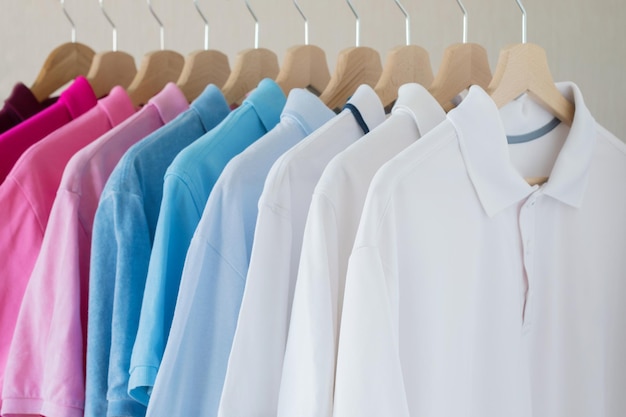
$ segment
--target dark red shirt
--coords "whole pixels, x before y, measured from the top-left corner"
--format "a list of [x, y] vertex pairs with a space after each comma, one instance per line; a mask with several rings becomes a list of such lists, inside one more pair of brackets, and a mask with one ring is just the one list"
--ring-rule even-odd
[[5, 100], [5, 104], [0, 111], [0, 134], [19, 124], [23, 121], [38, 113], [50, 105], [56, 102], [57, 98], [46, 99], [44, 102], [40, 103], [27, 86], [21, 83], [17, 83], [14, 87], [9, 97]]

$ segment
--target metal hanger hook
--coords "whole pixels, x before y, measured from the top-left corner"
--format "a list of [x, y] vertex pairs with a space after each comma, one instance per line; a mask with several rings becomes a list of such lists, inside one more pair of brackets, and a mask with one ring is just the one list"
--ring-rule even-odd
[[462, 0], [456, 0], [463, 14], [463, 43], [467, 43], [468, 33], [468, 14], [467, 10], [461, 1]]
[[76, 28], [75, 24], [73, 20], [67, 11], [65, 7], [65, 0], [60, 0], [60, 5], [61, 3], [62, 10], [65, 16], [71, 25], [71, 42], [74, 43], [76, 42]]
[[527, 43], [527, 13], [521, 1], [522, 0], [516, 0], [516, 2], [522, 13], [522, 43]]
[[247, 8], [253, 18], [255, 22], [255, 31], [254, 48], [258, 50], [259, 44], [259, 23], [258, 19], [251, 6], [248, 0], [244, 0]]
[[104, 0], [99, 0], [99, 5], [102, 13], [111, 26], [112, 30], [112, 49], [113, 51], [117, 51], [117, 30], [116, 26], [110, 17], [107, 13], [104, 7]]
[[304, 21], [305, 42], [305, 46], [309, 44], [309, 29], [308, 20], [298, 3], [297, 0], [293, 0], [293, 3], [299, 13], [303, 19]]
[[202, 19], [204, 23], [204, 49], [207, 50], [209, 49], [209, 29], [210, 29], [208, 20], [201, 10], [197, 0], [193, 0], [194, 5], [198, 13]]
[[148, 7], [150, 12], [158, 23], [160, 30], [160, 49], [163, 50], [165, 49], [164, 38], [164, 25], [155, 12], [152, 6], [151, 0], [147, 0]]
[[401, 3], [399, 0], [394, 0], [394, 1], [401, 11], [405, 17], [405, 28], [406, 44], [408, 47], [411, 43], [410, 22], [410, 16], [405, 8]]
[[356, 21], [356, 47], [360, 47], [360, 18], [352, 4], [351, 0], [346, 0], [347, 3], [355, 17]]

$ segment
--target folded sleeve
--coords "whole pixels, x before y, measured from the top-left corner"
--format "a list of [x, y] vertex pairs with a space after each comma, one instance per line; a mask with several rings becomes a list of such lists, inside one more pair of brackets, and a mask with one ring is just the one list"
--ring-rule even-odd
[[[142, 416], [145, 412], [145, 407], [131, 399], [127, 394], [127, 380], [130, 352], [136, 331], [141, 301], [150, 254], [151, 240], [142, 200], [138, 195], [117, 192], [105, 195], [101, 200], [95, 217], [93, 234], [90, 279], [88, 333], [86, 405], [85, 417], [101, 417], [107, 415]], [[127, 410], [127, 414], [118, 414], [119, 409]]]

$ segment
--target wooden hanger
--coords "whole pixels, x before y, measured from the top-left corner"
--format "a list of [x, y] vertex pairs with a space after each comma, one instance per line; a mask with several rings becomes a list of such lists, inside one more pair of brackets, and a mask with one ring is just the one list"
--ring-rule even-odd
[[176, 82], [182, 71], [184, 64], [184, 60], [183, 56], [176, 52], [167, 50], [148, 52], [142, 59], [138, 72], [127, 89], [129, 95], [135, 106], [141, 106], [147, 103], [149, 99], [155, 95], [169, 82]]
[[431, 85], [434, 78], [428, 52], [423, 48], [416, 45], [411, 45], [410, 32], [410, 16], [399, 0], [393, 0], [405, 16], [405, 25], [406, 45], [397, 47], [391, 50], [388, 55], [379, 80], [374, 88], [382, 102], [384, 107], [387, 108], [395, 102], [398, 96], [398, 90], [401, 85], [412, 82], [420, 84], [427, 87]]
[[482, 46], [472, 43], [467, 43], [467, 26], [468, 16], [467, 11], [460, 0], [456, 0], [463, 13], [463, 43], [452, 45], [445, 49], [443, 60], [432, 84], [429, 90], [447, 112], [454, 106], [451, 100], [472, 85], [478, 85], [486, 89], [492, 77], [486, 50]]
[[388, 55], [380, 77], [374, 88], [377, 94], [386, 108], [395, 102], [398, 96], [398, 90], [401, 85], [408, 83], [418, 83], [426, 87], [430, 86], [434, 79], [428, 52], [422, 47], [415, 45], [407, 45], [397, 47], [391, 50]]
[[117, 51], [117, 30], [115, 25], [104, 9], [104, 0], [99, 0], [100, 8], [104, 16], [112, 27], [113, 47], [112, 51], [97, 53], [94, 57], [87, 75], [87, 79], [92, 87], [96, 96], [100, 98], [108, 94], [114, 86], [128, 87], [137, 73], [134, 58], [128, 53]]
[[548, 64], [545, 50], [538, 45], [527, 43], [526, 11], [519, 0], [515, 0], [522, 12], [522, 43], [509, 46], [501, 50], [494, 77], [487, 89], [488, 92], [499, 108], [510, 102], [525, 92], [560, 120], [568, 125], [572, 125], [575, 109], [574, 104], [565, 98], [555, 86]]
[[312, 45], [299, 45], [288, 49], [276, 80], [286, 95], [294, 88], [307, 88], [315, 94], [319, 96], [329, 83], [330, 75], [324, 51], [319, 47]]
[[199, 7], [197, 0], [194, 0], [194, 4], [197, 11], [204, 22], [205, 27], [204, 50], [195, 51], [191, 53], [186, 57], [183, 69], [177, 81], [177, 85], [190, 103], [199, 96], [207, 85], [213, 84], [220, 88], [223, 87], [230, 73], [230, 67], [227, 56], [222, 52], [214, 50], [209, 50], [209, 23]]
[[127, 53], [119, 51], [108, 51], [95, 54], [91, 66], [87, 74], [87, 78], [95, 93], [96, 97], [101, 98], [108, 94], [114, 86], [128, 87], [133, 80], [137, 72], [134, 59], [132, 56]]
[[241, 102], [245, 95], [254, 89], [262, 79], [267, 78], [275, 79], [279, 72], [278, 58], [275, 53], [267, 49], [258, 47], [259, 43], [259, 22], [248, 1], [244, 2], [255, 22], [255, 34], [254, 49], [247, 49], [240, 52], [237, 56], [233, 69], [224, 86], [222, 91], [226, 99], [229, 104], [237, 104]]
[[220, 88], [224, 86], [230, 74], [230, 67], [227, 56], [222, 52], [215, 50], [199, 50], [191, 53], [186, 57], [182, 71], [176, 83], [190, 103], [199, 96], [207, 85], [213, 84]]
[[[494, 77], [487, 90], [499, 109], [524, 93], [528, 93], [531, 97], [560, 120], [570, 126], [573, 121], [575, 110], [574, 104], [565, 98], [555, 86], [548, 64], [545, 50], [538, 45], [527, 43], [526, 11], [520, 0], [515, 0], [522, 12], [522, 43], [509, 46], [501, 50]], [[524, 179], [531, 185], [540, 185], [548, 181], [549, 177], [530, 177]]]
[[237, 55], [233, 69], [222, 90], [227, 102], [232, 105], [241, 102], [245, 95], [254, 89], [262, 79], [267, 78], [275, 79], [279, 71], [278, 59], [275, 53], [265, 48], [244, 49]]
[[319, 96], [329, 83], [330, 77], [326, 56], [323, 50], [316, 46], [309, 44], [308, 31], [308, 20], [304, 14], [296, 0], [293, 0], [294, 5], [304, 20], [305, 38], [305, 44], [292, 47], [288, 49], [276, 80], [286, 96], [292, 88], [306, 88]]
[[344, 105], [352, 94], [355, 92], [359, 85], [364, 84], [374, 87], [379, 79], [382, 72], [382, 66], [378, 52], [371, 48], [359, 46], [360, 36], [360, 19], [350, 0], [346, 1], [356, 19], [356, 47], [347, 48], [340, 52], [337, 62], [335, 70], [330, 80], [328, 85], [319, 97], [326, 105], [332, 109], [337, 109]]
[[147, 0], [150, 11], [160, 27], [160, 34], [161, 50], [150, 52], [143, 56], [138, 72], [127, 89], [127, 91], [134, 105], [139, 106], [146, 104], [148, 100], [158, 93], [169, 82], [176, 82], [181, 74], [184, 63], [184, 59], [182, 55], [174, 51], [168, 50], [164, 50], [164, 26], [154, 11], [151, 4], [151, 0]]
[[55, 48], [47, 57], [34, 82], [30, 89], [39, 102], [44, 100], [61, 87], [78, 76], [85, 76], [88, 72], [95, 53], [91, 48], [83, 44], [76, 42], [76, 29], [73, 21], [65, 9], [64, 0], [60, 0], [63, 12], [70, 23], [72, 27], [72, 41], [61, 45]]

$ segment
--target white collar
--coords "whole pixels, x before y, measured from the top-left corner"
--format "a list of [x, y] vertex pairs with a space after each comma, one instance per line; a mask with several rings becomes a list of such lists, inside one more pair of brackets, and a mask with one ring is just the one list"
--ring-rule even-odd
[[[505, 132], [498, 109], [493, 101], [483, 89], [477, 86], [472, 86], [468, 94], [458, 107], [448, 113], [448, 118], [456, 130], [462, 155], [470, 178], [486, 213], [490, 217], [525, 198], [539, 187], [530, 186], [511, 164]], [[543, 193], [572, 207], [579, 208], [582, 202], [587, 182], [596, 136], [595, 121], [584, 103], [581, 92], [574, 83], [559, 83], [558, 87], [566, 97], [574, 102], [576, 111], [568, 136], [555, 162], [548, 181], [542, 188]]]
[[432, 130], [436, 126], [440, 123], [445, 120], [446, 115], [442, 107], [428, 91], [428, 90], [421, 85], [416, 83], [409, 83], [401, 86], [398, 91], [398, 97], [392, 110], [392, 114], [404, 113], [412, 117], [421, 136]]

